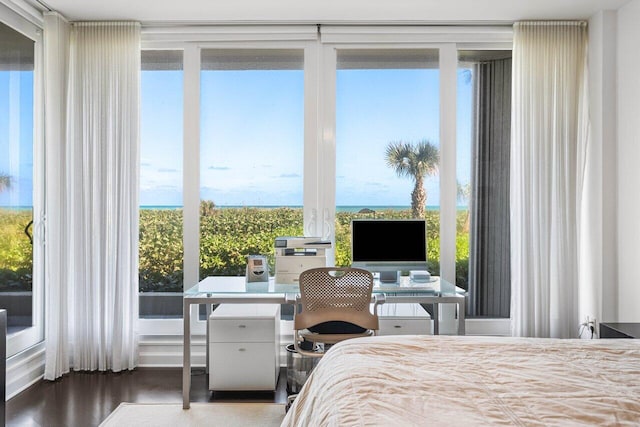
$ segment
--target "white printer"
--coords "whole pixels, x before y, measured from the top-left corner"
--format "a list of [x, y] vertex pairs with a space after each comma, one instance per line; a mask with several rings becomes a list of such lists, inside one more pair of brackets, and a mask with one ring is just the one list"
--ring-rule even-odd
[[326, 257], [325, 250], [332, 247], [331, 242], [317, 237], [277, 237], [275, 240], [275, 283], [280, 284], [298, 284], [300, 273], [308, 269], [322, 267], [326, 267]]

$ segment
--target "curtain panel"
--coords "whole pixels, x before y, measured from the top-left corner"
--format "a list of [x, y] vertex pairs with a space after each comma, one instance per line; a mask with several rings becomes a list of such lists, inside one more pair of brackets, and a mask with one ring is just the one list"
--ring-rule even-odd
[[45, 115], [45, 168], [46, 174], [45, 209], [46, 213], [45, 230], [45, 282], [46, 286], [44, 302], [45, 308], [45, 379], [52, 380], [69, 371], [68, 334], [68, 318], [64, 313], [69, 309], [67, 270], [66, 266], [68, 246], [67, 230], [68, 222], [67, 218], [66, 169], [66, 100], [69, 53], [69, 39], [70, 25], [62, 16], [54, 12], [49, 12], [44, 14], [44, 69]]
[[140, 25], [132, 22], [82, 22], [70, 25], [68, 71], [66, 101], [66, 133], [57, 159], [64, 167], [47, 164], [59, 173], [60, 201], [50, 200], [49, 209], [59, 208], [60, 232], [57, 241], [47, 242], [50, 252], [57, 252], [59, 266], [49, 264], [49, 298], [57, 304], [47, 304], [48, 319], [55, 327], [47, 328], [45, 379], [54, 379], [69, 371], [69, 362], [74, 370], [111, 370], [116, 372], [135, 368], [137, 361], [138, 268], [139, 115], [140, 67]]
[[511, 86], [512, 58], [479, 62], [474, 67], [475, 78], [474, 89], [474, 134], [472, 172], [471, 222], [470, 233], [472, 237], [470, 244], [469, 275], [470, 294], [468, 312], [469, 316], [502, 317], [510, 317], [510, 270], [509, 173], [511, 126]]
[[587, 75], [586, 71], [587, 47], [587, 27], [585, 22], [557, 22], [522, 22], [514, 24], [511, 172], [510, 203], [511, 217], [511, 293], [512, 335], [517, 336], [554, 337], [567, 338], [577, 336], [579, 321], [579, 229], [585, 153], [588, 142]]

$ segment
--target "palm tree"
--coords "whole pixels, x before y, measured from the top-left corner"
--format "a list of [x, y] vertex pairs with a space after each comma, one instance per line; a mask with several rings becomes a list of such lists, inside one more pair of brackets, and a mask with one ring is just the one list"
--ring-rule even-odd
[[388, 166], [394, 169], [398, 176], [406, 176], [411, 177], [414, 181], [414, 188], [411, 194], [412, 204], [411, 203], [412, 215], [415, 218], [424, 218], [427, 193], [424, 187], [424, 177], [428, 175], [434, 175], [438, 172], [439, 155], [439, 151], [437, 147], [427, 140], [423, 140], [415, 144], [400, 141], [389, 143], [386, 150], [386, 161]]
[[10, 188], [12, 183], [12, 179], [10, 175], [6, 174], [7, 173], [0, 172], [0, 193]]
[[215, 203], [211, 200], [201, 200], [200, 205], [200, 215], [203, 216], [209, 216], [213, 214], [215, 210]]

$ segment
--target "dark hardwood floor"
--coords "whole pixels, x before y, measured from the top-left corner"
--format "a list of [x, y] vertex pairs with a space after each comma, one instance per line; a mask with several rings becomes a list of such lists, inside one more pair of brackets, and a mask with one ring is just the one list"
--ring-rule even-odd
[[[182, 368], [139, 368], [133, 371], [120, 373], [81, 373], [73, 372], [56, 381], [40, 381], [7, 402], [6, 411], [6, 426], [90, 427], [99, 425], [121, 402], [156, 403], [182, 403]], [[193, 368], [192, 375], [191, 402], [261, 402], [286, 403], [286, 370], [282, 367], [276, 392], [209, 392], [207, 385], [207, 377], [204, 372], [204, 368]]]

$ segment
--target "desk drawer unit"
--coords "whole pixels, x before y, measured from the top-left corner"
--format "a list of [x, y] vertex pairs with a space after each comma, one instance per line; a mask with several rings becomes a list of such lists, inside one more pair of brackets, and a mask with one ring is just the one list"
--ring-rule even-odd
[[379, 310], [379, 328], [378, 335], [426, 335], [431, 334], [431, 319], [428, 313], [418, 304], [407, 304], [402, 303], [398, 304], [383, 304]]
[[221, 304], [211, 315], [209, 319], [209, 390], [275, 390], [279, 371], [280, 305], [266, 304]]
[[[263, 342], [274, 334], [274, 325], [267, 320], [263, 319], [257, 320], [245, 318], [229, 319], [216, 318], [215, 321], [210, 322], [210, 342]], [[216, 313], [216, 309], [212, 314]]]

